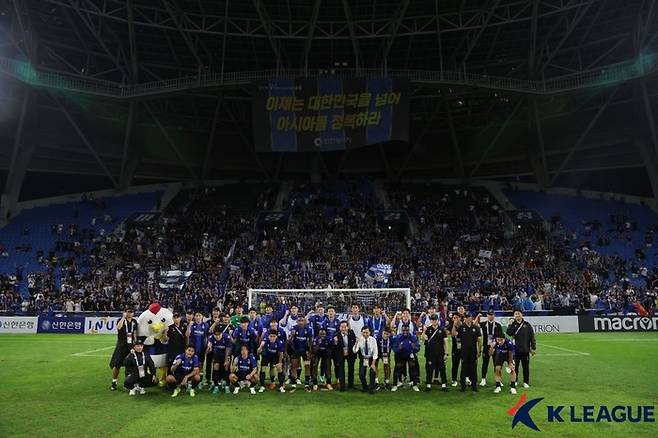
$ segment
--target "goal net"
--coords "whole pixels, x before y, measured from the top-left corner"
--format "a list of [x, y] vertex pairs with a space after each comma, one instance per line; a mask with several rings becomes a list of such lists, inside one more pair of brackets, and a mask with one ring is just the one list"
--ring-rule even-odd
[[276, 305], [284, 302], [290, 305], [294, 304], [299, 307], [301, 312], [305, 313], [313, 309], [317, 303], [321, 303], [326, 307], [333, 306], [337, 313], [349, 313], [352, 304], [359, 304], [367, 314], [375, 304], [378, 304], [391, 315], [397, 311], [411, 306], [411, 296], [409, 288], [367, 288], [365, 289], [248, 289], [248, 306], [258, 308], [262, 303]]

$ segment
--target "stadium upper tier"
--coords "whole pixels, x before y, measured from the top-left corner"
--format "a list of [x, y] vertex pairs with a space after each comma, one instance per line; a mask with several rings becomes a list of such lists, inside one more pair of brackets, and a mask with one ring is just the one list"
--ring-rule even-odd
[[[419, 183], [402, 183], [386, 187], [362, 181], [318, 184], [284, 185], [241, 184], [180, 191], [154, 223], [117, 225], [132, 213], [151, 209], [161, 194], [153, 193], [37, 208], [20, 213], [0, 234], [0, 241], [7, 253], [0, 265], [4, 273], [0, 310], [117, 310], [128, 304], [142, 308], [155, 299], [177, 309], [197, 308], [207, 311], [217, 306], [226, 310], [245, 303], [248, 288], [345, 288], [384, 287], [411, 288], [413, 309], [418, 312], [430, 304], [451, 307], [463, 304], [472, 310], [521, 308], [573, 312], [579, 309], [628, 310], [640, 303], [653, 307], [656, 287], [654, 232], [658, 215], [644, 207], [609, 201], [521, 192], [506, 192], [517, 208], [535, 209], [546, 220], [516, 228], [510, 215], [487, 189]], [[378, 276], [366, 274], [377, 264], [391, 265]], [[173, 283], [164, 286], [161, 275], [166, 272]], [[394, 312], [398, 302], [382, 302]]]

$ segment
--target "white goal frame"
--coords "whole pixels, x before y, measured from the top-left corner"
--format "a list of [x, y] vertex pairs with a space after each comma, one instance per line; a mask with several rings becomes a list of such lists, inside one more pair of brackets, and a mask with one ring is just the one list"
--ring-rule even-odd
[[249, 288], [247, 292], [248, 298], [248, 308], [252, 308], [253, 297], [254, 293], [263, 293], [276, 294], [277, 292], [296, 293], [308, 292], [319, 293], [325, 293], [329, 292], [339, 294], [342, 292], [383, 292], [381, 293], [390, 292], [402, 292], [405, 296], [406, 307], [410, 309], [411, 307], [411, 297], [410, 288], [328, 288], [306, 289], [301, 288], [299, 289], [286, 289], [282, 288], [276, 289], [271, 289]]

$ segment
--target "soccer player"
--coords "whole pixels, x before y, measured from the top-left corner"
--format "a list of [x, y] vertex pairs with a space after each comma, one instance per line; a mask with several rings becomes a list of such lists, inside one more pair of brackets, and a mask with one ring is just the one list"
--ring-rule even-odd
[[[285, 392], [285, 387], [284, 383], [285, 379], [283, 371], [283, 361], [285, 349], [284, 341], [279, 338], [279, 333], [275, 330], [271, 330], [265, 338], [261, 342], [257, 351], [261, 356], [260, 379], [260, 385], [259, 392], [264, 392], [265, 387], [266, 371], [269, 371], [272, 382], [272, 390], [274, 387], [274, 378], [272, 374], [273, 370], [276, 370], [280, 392]], [[275, 320], [270, 322], [276, 322]]]
[[260, 339], [265, 339], [269, 336], [269, 332], [273, 330], [277, 332], [277, 336], [285, 345], [287, 341], [287, 336], [286, 331], [279, 327], [277, 319], [270, 319], [268, 326], [264, 328], [261, 334]]
[[313, 332], [311, 328], [307, 326], [305, 316], [299, 315], [296, 326], [291, 330], [289, 340], [291, 355], [291, 383], [294, 378], [293, 389], [295, 389], [300, 376], [299, 372], [303, 362], [305, 376], [304, 383], [304, 387], [306, 391], [310, 391], [310, 371], [311, 353], [313, 337]]
[[232, 345], [232, 341], [231, 337], [227, 332], [228, 326], [224, 327], [218, 324], [214, 324], [213, 334], [208, 339], [208, 343], [206, 352], [211, 355], [212, 369], [212, 382], [210, 389], [214, 395], [219, 393], [222, 386], [227, 394], [229, 389], [226, 385], [228, 381], [228, 367], [229, 357], [231, 353]]
[[326, 328], [327, 315], [325, 315], [325, 311], [324, 307], [322, 303], [316, 304], [315, 311], [309, 312], [308, 318], [308, 324], [316, 335], [319, 333], [320, 329]]
[[408, 327], [411, 334], [416, 335], [417, 329], [415, 325], [411, 319], [411, 314], [410, 309], [406, 308], [401, 312], [397, 312], [393, 318], [391, 323], [391, 327], [395, 330], [396, 335], [402, 334], [402, 327]]
[[441, 378], [441, 387], [444, 392], [448, 392], [445, 362], [447, 355], [447, 336], [445, 330], [439, 326], [439, 318], [438, 314], [434, 313], [429, 318], [431, 323], [422, 334], [422, 338], [425, 342], [426, 376], [426, 391], [431, 391], [431, 383], [438, 384], [438, 380], [433, 382], [433, 377], [437, 372]]
[[336, 335], [339, 331], [340, 325], [340, 320], [336, 316], [336, 312], [334, 306], [329, 306], [327, 309], [327, 317], [325, 322], [325, 326], [327, 335], [327, 339], [329, 340], [329, 359], [327, 363], [326, 373], [328, 378], [327, 383], [329, 384], [327, 388], [331, 386], [330, 381], [332, 374], [332, 362], [334, 369], [336, 367], [335, 358], [335, 353], [334, 349], [335, 345], [333, 341]]
[[126, 308], [122, 316], [117, 325], [117, 342], [112, 356], [109, 365], [112, 370], [112, 376], [111, 391], [117, 391], [117, 381], [120, 368], [124, 366], [125, 358], [133, 347], [135, 341], [137, 341], [137, 335], [138, 325], [137, 320], [132, 317], [134, 313], [132, 308]]
[[269, 303], [267, 303], [265, 307], [265, 314], [264, 314], [260, 317], [262, 325], [264, 329], [265, 330], [269, 330], [270, 325], [270, 321], [274, 319], [278, 322], [279, 318], [274, 314], [273, 306]]
[[452, 327], [452, 337], [457, 336], [461, 345], [461, 350], [462, 368], [460, 377], [461, 383], [461, 387], [460, 391], [464, 393], [467, 382], [467, 377], [473, 392], [478, 392], [477, 383], [477, 358], [481, 355], [482, 341], [481, 329], [473, 323], [473, 313], [466, 314], [463, 324], [460, 322]]
[[507, 361], [511, 372], [510, 392], [513, 394], [517, 394], [516, 385], [516, 380], [517, 380], [514, 363], [514, 358], [515, 344], [510, 340], [506, 339], [501, 329], [495, 336], [494, 345], [489, 348], [491, 357], [493, 356], [496, 385], [494, 392], [497, 393], [501, 392], [502, 368], [504, 362]]
[[390, 380], [391, 370], [391, 360], [392, 344], [391, 331], [389, 327], [385, 327], [382, 333], [382, 337], [378, 343], [378, 358], [376, 361], [376, 368], [380, 359], [382, 360], [384, 371], [385, 389], [391, 390]]
[[[371, 335], [377, 340], [378, 346], [382, 338], [384, 329], [388, 327], [389, 322], [387, 316], [382, 312], [382, 308], [379, 304], [375, 304], [373, 308], [373, 315], [370, 319]], [[375, 360], [375, 369], [377, 369], [379, 362], [381, 357], [378, 350], [377, 358]], [[376, 375], [375, 381], [378, 390], [379, 381]]]
[[250, 353], [247, 344], [240, 345], [240, 355], [234, 359], [233, 372], [229, 375], [229, 379], [232, 385], [234, 385], [233, 394], [238, 394], [241, 387], [245, 386], [249, 387], [251, 394], [256, 394], [255, 386], [257, 379], [256, 375], [258, 370], [257, 365], [257, 361], [254, 355]]
[[[362, 326], [361, 335], [357, 340], [353, 348], [354, 353], [359, 353], [361, 359], [361, 363], [359, 369], [359, 376], [364, 392], [374, 393], [375, 385], [376, 371], [375, 362], [378, 356], [378, 348], [376, 339], [370, 335], [370, 328], [367, 326]], [[369, 374], [369, 381], [366, 377], [366, 374]]]
[[153, 360], [147, 353], [143, 351], [144, 345], [142, 341], [136, 340], [133, 346], [133, 352], [129, 353], [125, 359], [124, 363], [126, 371], [126, 377], [124, 381], [124, 387], [129, 390], [129, 395], [133, 396], [137, 393], [144, 395], [146, 387], [155, 385], [159, 382], [156, 376], [156, 369]]
[[513, 337], [516, 349], [515, 354], [515, 362], [519, 371], [523, 366], [523, 384], [524, 388], [529, 388], [529, 355], [534, 356], [536, 351], [536, 341], [534, 331], [531, 324], [524, 320], [523, 314], [519, 309], [514, 312], [514, 321], [507, 327], [507, 335]]
[[260, 317], [257, 313], [256, 309], [252, 307], [249, 310], [248, 316], [249, 320], [249, 328], [255, 332], [258, 336], [260, 334], [264, 327]]
[[[331, 360], [331, 348], [333, 344], [327, 336], [327, 332], [324, 328], [320, 328], [317, 336], [313, 341], [311, 359], [312, 357], [311, 371], [313, 382], [313, 390], [318, 391], [318, 381], [325, 381], [327, 390], [333, 390], [331, 383], [331, 376], [328, 372], [329, 364]], [[318, 372], [318, 366], [319, 368], [319, 375]]]
[[360, 336], [362, 327], [368, 325], [368, 322], [366, 316], [360, 314], [360, 305], [355, 303], [351, 305], [351, 313], [348, 319], [349, 329], [353, 332], [356, 337]]
[[298, 306], [293, 304], [286, 312], [283, 318], [279, 322], [279, 327], [285, 330], [288, 335], [289, 335], [292, 329], [296, 326], [298, 318], [300, 317], [299, 310]]
[[183, 327], [185, 333], [187, 331], [187, 327], [194, 322], [194, 311], [190, 309], [189, 308], [186, 312], [185, 318], [181, 323], [182, 328]]
[[198, 357], [195, 353], [195, 347], [189, 344], [184, 353], [177, 356], [174, 361], [170, 370], [170, 374], [165, 378], [170, 388], [174, 387], [171, 397], [177, 397], [182, 389], [187, 387], [191, 397], [195, 397], [195, 390], [201, 381], [200, 368], [200, 363]]
[[239, 355], [239, 351], [242, 345], [246, 345], [250, 353], [255, 353], [258, 345], [257, 335], [255, 331], [249, 327], [249, 321], [248, 317], [243, 317], [239, 324], [239, 327], [233, 330], [232, 337], [234, 343], [233, 352], [233, 356], [236, 357]]
[[356, 341], [356, 338], [353, 332], [349, 330], [349, 326], [347, 321], [341, 321], [339, 328], [339, 332], [334, 338], [334, 362], [336, 370], [336, 376], [340, 384], [339, 388], [341, 392], [345, 391], [347, 387], [354, 389], [354, 364], [356, 359], [356, 355], [353, 351], [353, 347]]
[[402, 325], [402, 332], [395, 337], [393, 344], [393, 348], [396, 355], [396, 362], [394, 374], [394, 384], [391, 391], [397, 391], [398, 387], [402, 386], [402, 375], [403, 371], [408, 366], [413, 390], [419, 392], [418, 384], [419, 380], [419, 366], [417, 354], [420, 349], [418, 339], [415, 334], [412, 334], [408, 325]]
[[[204, 349], [205, 359], [204, 361], [205, 365], [205, 380], [208, 384], [210, 390], [214, 389], [212, 383], [213, 362], [213, 355], [212, 350]], [[208, 340], [214, 332], [214, 327], [221, 324], [221, 313], [220, 309], [216, 307], [212, 309], [211, 314], [211, 319], [205, 323], [209, 324], [208, 331]]]
[[[187, 340], [188, 344], [193, 346], [199, 362], [200, 369], [202, 370], [204, 362], [210, 325], [202, 319], [204, 319], [203, 315], [200, 311], [196, 311], [194, 315], [194, 321], [187, 327]], [[201, 384], [202, 388], [203, 384]]]
[[486, 317], [486, 321], [479, 324], [482, 331], [483, 340], [486, 344], [485, 348], [483, 348], [481, 372], [481, 379], [480, 386], [486, 386], [486, 377], [489, 366], [490, 358], [492, 359], [490, 352], [496, 341], [496, 334], [499, 332], [503, 333], [501, 324], [495, 321], [495, 315], [493, 310], [489, 310]]
[[245, 315], [243, 315], [244, 310], [242, 306], [243, 305], [239, 305], [234, 308], [235, 313], [230, 317], [230, 324], [234, 329], [238, 327], [241, 321]]

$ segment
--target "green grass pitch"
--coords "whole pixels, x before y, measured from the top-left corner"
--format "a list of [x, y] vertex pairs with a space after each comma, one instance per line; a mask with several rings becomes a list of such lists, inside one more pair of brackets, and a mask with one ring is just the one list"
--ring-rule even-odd
[[347, 437], [507, 436], [516, 437], [542, 435], [581, 437], [599, 436], [618, 437], [658, 436], [657, 423], [547, 423], [545, 405], [656, 405], [658, 398], [658, 381], [656, 364], [658, 357], [658, 333], [602, 333], [587, 334], [538, 335], [538, 353], [532, 361], [531, 389], [525, 390], [529, 399], [544, 397], [544, 401], [532, 411], [532, 417], [542, 431], [538, 433], [520, 424], [513, 430], [506, 411], [520, 398], [509, 393], [507, 383], [501, 394], [493, 394], [493, 374], [489, 374], [489, 384], [478, 393], [461, 393], [452, 388], [448, 395], [437, 391], [415, 393], [405, 387], [396, 393], [381, 392], [371, 395], [358, 392], [277, 393], [226, 395], [213, 396], [206, 391], [199, 391], [195, 399], [185, 393], [173, 400], [160, 388], [149, 388], [146, 396], [129, 397], [125, 391], [111, 392], [108, 363], [115, 337], [96, 335], [0, 335], [0, 437], [31, 436], [67, 437], [88, 436], [142, 436], [146, 437], [218, 435], [240, 437], [296, 436]]

